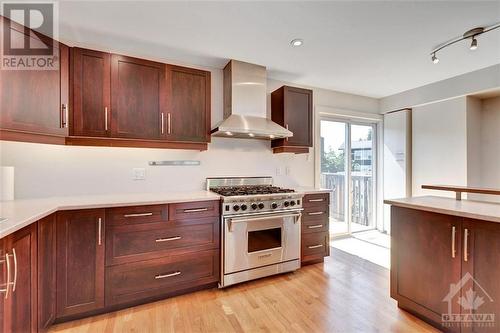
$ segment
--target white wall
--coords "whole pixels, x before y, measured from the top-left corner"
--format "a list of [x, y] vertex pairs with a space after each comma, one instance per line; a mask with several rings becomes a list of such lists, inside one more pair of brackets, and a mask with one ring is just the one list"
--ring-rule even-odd
[[[481, 187], [500, 188], [500, 97], [496, 97], [483, 100], [482, 103], [481, 126], [481, 143], [480, 147], [481, 153]], [[500, 196], [483, 196], [482, 198], [487, 200], [500, 202]]]
[[467, 185], [467, 146], [466, 123], [467, 97], [461, 97], [454, 99], [413, 108], [412, 113], [412, 177], [413, 195], [437, 195], [454, 197], [454, 193], [428, 190], [422, 190], [420, 185], [427, 184]]
[[[0, 141], [1, 165], [15, 166], [15, 186], [16, 198], [99, 193], [177, 191], [203, 189], [206, 176], [274, 176], [277, 184], [288, 186], [314, 186], [314, 165], [313, 148], [310, 154], [273, 154], [268, 141], [213, 138], [208, 151], [202, 152], [194, 151], [155, 149], [61, 146]], [[332, 107], [372, 113], [378, 113], [378, 100], [369, 98], [314, 88], [314, 106], [327, 105]], [[222, 69], [204, 68], [212, 71], [212, 125], [222, 119]], [[181, 167], [149, 167], [148, 160], [179, 160], [179, 159], [200, 160], [201, 166]], [[146, 180], [142, 181], [132, 180], [132, 168], [146, 168]], [[286, 83], [269, 79], [268, 93]], [[276, 169], [280, 169], [282, 175], [276, 176]], [[290, 174], [284, 175], [288, 167]], [[268, 115], [271, 108], [268, 103]]]

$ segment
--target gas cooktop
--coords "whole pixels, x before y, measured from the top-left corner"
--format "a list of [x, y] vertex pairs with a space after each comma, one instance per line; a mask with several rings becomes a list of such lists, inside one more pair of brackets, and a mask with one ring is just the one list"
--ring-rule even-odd
[[239, 186], [229, 186], [211, 187], [210, 190], [211, 191], [224, 196], [236, 196], [255, 195], [270, 194], [287, 193], [291, 193], [296, 192], [292, 189], [288, 189], [270, 185], [241, 185]]

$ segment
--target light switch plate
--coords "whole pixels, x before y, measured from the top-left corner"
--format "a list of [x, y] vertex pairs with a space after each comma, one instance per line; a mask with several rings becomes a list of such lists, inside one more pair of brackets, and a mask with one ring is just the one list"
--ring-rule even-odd
[[145, 168], [133, 168], [133, 180], [145, 180], [146, 176], [146, 172]]

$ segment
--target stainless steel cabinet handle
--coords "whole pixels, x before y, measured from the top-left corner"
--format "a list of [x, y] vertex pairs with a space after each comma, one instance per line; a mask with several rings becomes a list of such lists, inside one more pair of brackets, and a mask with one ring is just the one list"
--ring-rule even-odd
[[5, 289], [0, 289], [0, 292], [5, 292], [5, 297], [3, 298], [7, 299], [9, 294], [10, 278], [10, 263], [9, 256], [6, 252], [5, 256], [5, 260], [3, 260], [6, 264], [7, 274], [7, 278], [5, 286], [6, 286]]
[[321, 215], [325, 213], [323, 212], [312, 212], [308, 213], [308, 215]]
[[98, 218], [98, 245], [101, 245], [102, 243], [102, 218]]
[[320, 244], [316, 245], [308, 246], [309, 249], [313, 249], [323, 247], [323, 244]]
[[13, 287], [12, 288], [12, 292], [15, 292], [17, 281], [17, 275], [18, 268], [17, 261], [17, 257], [16, 253], [15, 248], [12, 249], [13, 255], [12, 253], [14, 264], [14, 278], [12, 283]]
[[199, 212], [208, 211], [208, 208], [199, 208], [195, 209], [187, 209], [183, 210], [184, 213], [188, 213]]
[[323, 225], [321, 224], [317, 225], [308, 226], [308, 229], [314, 229], [323, 227]]
[[[287, 136], [285, 140], [288, 141], [289, 141], [289, 139]], [[285, 125], [287, 126], [285, 126], [288, 131], [288, 124]]]
[[468, 236], [469, 232], [467, 228], [464, 231], [464, 250], [463, 257], [465, 262], [469, 261], [468, 260]]
[[452, 234], [451, 232], [452, 241], [451, 254], [452, 258], [455, 258], [456, 254], [456, 227], [454, 226], [452, 226]]
[[181, 271], [176, 271], [176, 272], [168, 274], [163, 274], [157, 275], [156, 274], [155, 279], [160, 279], [176, 276], [181, 274]]
[[68, 126], [69, 108], [67, 104], [62, 104], [61, 107], [61, 118], [60, 127], [63, 128], [67, 128]]
[[325, 200], [322, 198], [320, 199], [313, 199], [307, 200], [310, 202], [322, 202]]
[[126, 218], [135, 217], [139, 217], [152, 216], [153, 214], [152, 212], [149, 212], [145, 213], [141, 213], [125, 214], [124, 217]]
[[166, 242], [170, 241], [179, 240], [183, 237], [180, 236], [174, 236], [176, 237], [164, 238], [160, 238], [155, 240], [155, 242], [159, 243], [162, 242]]
[[171, 134], [171, 114], [169, 113], [167, 113], [167, 133], [170, 134]]
[[104, 110], [105, 114], [104, 112], [105, 120], [105, 131], [108, 131], [108, 107], [105, 107]]
[[164, 114], [162, 111], [161, 116], [161, 134], [164, 134]]

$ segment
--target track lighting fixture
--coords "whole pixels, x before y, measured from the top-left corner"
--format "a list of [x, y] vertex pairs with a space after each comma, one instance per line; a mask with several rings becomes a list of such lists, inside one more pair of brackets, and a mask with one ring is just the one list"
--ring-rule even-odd
[[448, 41], [438, 46], [431, 51], [430, 56], [431, 54], [431, 59], [434, 64], [436, 64], [440, 61], [437, 57], [437, 52], [451, 45], [464, 40], [471, 39], [470, 50], [476, 50], [478, 47], [478, 42], [476, 37], [484, 33], [500, 28], [500, 23], [499, 23], [486, 27], [478, 27], [467, 31], [461, 36]]
[[478, 47], [477, 39], [474, 37], [476, 36], [472, 37], [471, 45], [470, 46], [470, 50], [476, 50]]

